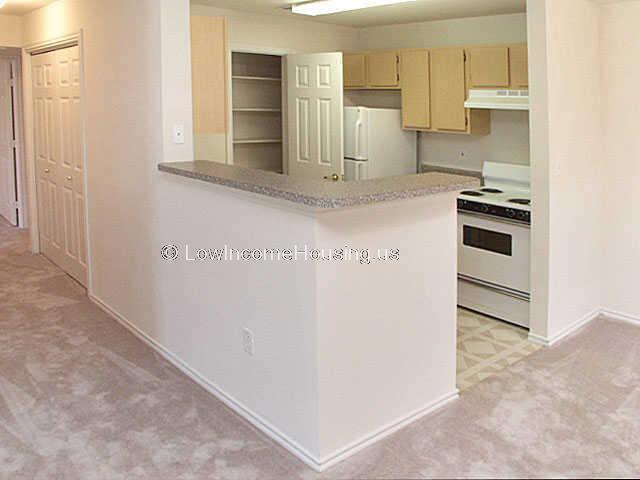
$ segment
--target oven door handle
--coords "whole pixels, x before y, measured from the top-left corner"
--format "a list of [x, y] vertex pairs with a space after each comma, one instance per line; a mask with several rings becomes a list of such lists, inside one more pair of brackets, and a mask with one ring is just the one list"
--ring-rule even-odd
[[489, 282], [484, 281], [462, 274], [458, 274], [458, 279], [481, 286], [497, 292], [503, 294], [510, 296], [517, 299], [524, 300], [528, 302], [530, 301], [530, 294], [500, 286]]

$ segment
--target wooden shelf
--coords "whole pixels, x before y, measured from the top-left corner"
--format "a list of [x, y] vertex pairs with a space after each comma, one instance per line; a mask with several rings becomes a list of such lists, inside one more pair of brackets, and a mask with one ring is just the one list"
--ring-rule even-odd
[[281, 109], [275, 108], [233, 108], [233, 112], [255, 113], [281, 113]]
[[282, 143], [282, 139], [234, 139], [233, 143], [236, 144], [275, 144]]
[[249, 76], [232, 76], [232, 79], [235, 80], [257, 81], [264, 81], [271, 82], [282, 83], [282, 79], [280, 78], [271, 77]]

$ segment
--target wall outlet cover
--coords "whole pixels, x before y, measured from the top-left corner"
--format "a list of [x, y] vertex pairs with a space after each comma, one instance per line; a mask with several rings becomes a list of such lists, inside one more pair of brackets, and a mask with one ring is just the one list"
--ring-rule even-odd
[[246, 328], [242, 328], [242, 343], [243, 349], [248, 355], [253, 356], [255, 355], [255, 338], [253, 332]]

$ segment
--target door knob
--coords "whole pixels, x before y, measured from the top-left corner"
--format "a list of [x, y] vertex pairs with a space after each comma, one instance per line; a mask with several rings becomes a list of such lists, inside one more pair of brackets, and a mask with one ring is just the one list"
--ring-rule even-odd
[[324, 179], [327, 180], [331, 180], [335, 182], [337, 182], [340, 180], [340, 176], [338, 174], [334, 173], [333, 175], [329, 176], [325, 176]]

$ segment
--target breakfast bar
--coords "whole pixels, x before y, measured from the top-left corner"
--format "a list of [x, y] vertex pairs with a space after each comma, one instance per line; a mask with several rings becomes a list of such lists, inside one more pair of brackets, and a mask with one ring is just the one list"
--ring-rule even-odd
[[[163, 202], [162, 221], [171, 222], [174, 235], [170, 240], [182, 251], [183, 244], [191, 249], [227, 246], [234, 252], [254, 252], [247, 256], [194, 262], [182, 256], [173, 262], [162, 262], [160, 278], [168, 278], [162, 295], [164, 306], [182, 327], [175, 335], [189, 338], [190, 349], [171, 348], [197, 373], [201, 383], [240, 414], [316, 470], [322, 470], [456, 398], [456, 198], [459, 191], [480, 186], [477, 178], [435, 173], [353, 182], [312, 181], [212, 162], [161, 163], [159, 176], [172, 200]], [[185, 208], [198, 208], [199, 217], [181, 215]], [[173, 297], [180, 290], [181, 302]]]

